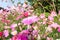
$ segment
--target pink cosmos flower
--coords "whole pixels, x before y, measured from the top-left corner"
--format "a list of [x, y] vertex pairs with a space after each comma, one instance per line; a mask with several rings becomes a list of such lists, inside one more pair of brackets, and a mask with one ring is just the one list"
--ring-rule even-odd
[[48, 16], [48, 18], [51, 22], [52, 21], [55, 19], [51, 16]]
[[4, 36], [7, 37], [9, 36], [9, 31], [8, 30], [4, 30], [3, 33]]
[[30, 16], [32, 17], [28, 17], [22, 20], [22, 23], [26, 24], [24, 25], [29, 25], [33, 23], [38, 21], [39, 19], [38, 20], [37, 16]]
[[44, 21], [41, 23], [45, 24], [48, 22]]
[[2, 19], [1, 21], [4, 23], [8, 23], [6, 24], [10, 23], [10, 20]]
[[56, 23], [52, 23], [54, 24], [49, 25], [49, 27], [55, 28], [55, 29], [59, 27], [60, 26]]
[[33, 30], [33, 33], [32, 31], [33, 36], [38, 36], [38, 31], [37, 30]]
[[47, 37], [47, 39], [45, 40], [53, 40], [53, 38]]
[[24, 17], [26, 17], [30, 14], [27, 12], [23, 12], [23, 14], [18, 16], [17, 16], [16, 20], [18, 20]]
[[40, 18], [43, 19], [45, 18], [45, 14], [40, 14]]
[[9, 27], [13, 30], [15, 29], [16, 26], [17, 28], [17, 24], [13, 24]]
[[52, 28], [48, 26], [46, 29], [46, 32], [52, 32]]
[[24, 8], [20, 8], [20, 12], [23, 13], [24, 13]]
[[56, 12], [54, 11], [52, 11], [51, 14], [52, 17], [57, 16]]
[[20, 15], [15, 19], [17, 20], [21, 19], [23, 16], [24, 15]]

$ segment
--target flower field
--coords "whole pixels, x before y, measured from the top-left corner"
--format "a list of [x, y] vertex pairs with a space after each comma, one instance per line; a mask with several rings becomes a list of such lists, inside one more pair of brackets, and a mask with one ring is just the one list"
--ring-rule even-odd
[[25, 3], [22, 5], [23, 4], [18, 4], [18, 6], [13, 6], [8, 9], [5, 10], [1, 9], [0, 12], [0, 40], [60, 40], [60, 11], [58, 11], [58, 13], [54, 10], [53, 10], [50, 12], [45, 12], [41, 13], [35, 12], [34, 8], [32, 8], [34, 7]]

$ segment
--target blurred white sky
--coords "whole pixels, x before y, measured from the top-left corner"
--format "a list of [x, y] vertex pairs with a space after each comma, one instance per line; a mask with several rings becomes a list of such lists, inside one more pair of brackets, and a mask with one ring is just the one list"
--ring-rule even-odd
[[[10, 1], [12, 0], [7, 0], [7, 2], [5, 1], [2, 2], [2, 0], [0, 0], [0, 7], [8, 8], [6, 7], [9, 6], [13, 6], [12, 2]], [[15, 5], [19, 2], [24, 3], [24, 0], [13, 0], [16, 2], [14, 3]]]

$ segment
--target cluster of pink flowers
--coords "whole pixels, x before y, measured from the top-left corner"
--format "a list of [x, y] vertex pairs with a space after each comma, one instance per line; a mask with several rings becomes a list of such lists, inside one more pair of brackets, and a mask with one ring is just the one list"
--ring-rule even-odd
[[[40, 13], [38, 17], [37, 14], [36, 15], [33, 9], [32, 10], [33, 7], [25, 3], [22, 5], [20, 4], [19, 3], [17, 7], [14, 6], [10, 8], [9, 9], [8, 13], [7, 11], [0, 10], [0, 29], [1, 27], [0, 32], [0, 39], [13, 40], [42, 40], [42, 38], [45, 38], [47, 40], [53, 40], [53, 37], [49, 37], [48, 35], [54, 31], [52, 30], [54, 30], [58, 31], [55, 33], [60, 33], [60, 22], [59, 24], [60, 20], [60, 10], [58, 14], [54, 11], [51, 11], [51, 14], [50, 12], [47, 18], [45, 14], [46, 13]], [[60, 34], [58, 34], [55, 36], [60, 37], [58, 35]], [[53, 35], [55, 35], [54, 33]], [[43, 30], [44, 30], [44, 31], [43, 32]]]

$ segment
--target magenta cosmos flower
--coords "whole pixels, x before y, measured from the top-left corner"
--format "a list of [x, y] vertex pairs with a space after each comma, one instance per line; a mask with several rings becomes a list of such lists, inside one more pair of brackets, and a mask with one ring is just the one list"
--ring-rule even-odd
[[3, 33], [4, 32], [0, 32], [0, 37], [2, 37]]
[[30, 16], [32, 17], [28, 17], [22, 20], [22, 23], [26, 24], [24, 25], [29, 25], [33, 23], [38, 21], [40, 19], [36, 16]]
[[57, 31], [60, 32], [60, 28], [58, 28]]
[[[29, 30], [24, 30], [20, 32], [16, 35], [11, 38], [11, 40], [29, 40], [29, 36], [30, 34]], [[35, 29], [32, 33], [32, 36], [36, 36], [37, 38], [38, 33], [37, 29], [36, 31]], [[34, 38], [31, 39], [34, 40]]]
[[23, 30], [23, 31], [19, 33], [15, 36], [13, 36], [11, 40], [28, 40], [28, 36], [29, 32], [28, 30]]
[[17, 37], [18, 37], [18, 39], [24, 40], [28, 40], [28, 36], [29, 32], [28, 30], [23, 30], [23, 31], [19, 33]]

